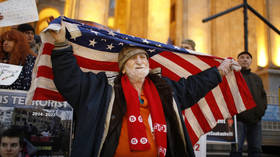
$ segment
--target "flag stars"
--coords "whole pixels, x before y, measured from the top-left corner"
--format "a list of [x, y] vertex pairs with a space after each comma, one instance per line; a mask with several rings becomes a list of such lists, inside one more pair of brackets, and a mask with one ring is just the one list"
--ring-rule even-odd
[[112, 43], [109, 45], [107, 45], [107, 49], [112, 50], [112, 48], [114, 48], [113, 44]]
[[146, 51], [149, 51], [151, 53], [155, 52], [155, 49], [149, 49]]
[[71, 39], [76, 40], [77, 37], [80, 37], [76, 35], [71, 35]]
[[102, 39], [100, 40], [106, 42], [108, 40], [104, 39]]
[[88, 41], [90, 42], [89, 45], [89, 46], [93, 46], [94, 47], [97, 42], [96, 43], [95, 39], [93, 39]]
[[158, 47], [162, 47], [161, 44], [157, 44], [156, 46]]
[[146, 39], [142, 40], [144, 43], [149, 44], [149, 41]]
[[108, 34], [112, 36], [115, 36], [116, 35], [111, 29]]
[[98, 34], [98, 32], [91, 30], [92, 33], [95, 33], [96, 37]]
[[179, 50], [181, 48], [177, 46], [173, 46], [174, 48]]
[[123, 46], [124, 44], [125, 43], [121, 42], [117, 45], [119, 45]]

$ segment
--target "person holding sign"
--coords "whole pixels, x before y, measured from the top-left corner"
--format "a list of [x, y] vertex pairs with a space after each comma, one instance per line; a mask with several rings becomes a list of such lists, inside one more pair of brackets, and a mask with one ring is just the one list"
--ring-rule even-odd
[[[1, 46], [0, 51], [0, 63], [3, 63], [17, 65], [23, 66], [20, 74], [18, 78], [12, 84], [8, 85], [4, 85], [0, 84], [0, 89], [10, 89], [25, 90], [29, 90], [31, 84], [32, 72], [35, 61], [37, 54], [34, 53], [30, 48], [28, 43], [22, 32], [12, 29], [2, 34], [0, 38], [0, 42]], [[10, 75], [3, 78], [1, 77], [3, 79], [8, 79], [8, 77], [14, 77], [13, 72], [11, 72]], [[1, 67], [0, 75], [3, 75], [5, 71]]]

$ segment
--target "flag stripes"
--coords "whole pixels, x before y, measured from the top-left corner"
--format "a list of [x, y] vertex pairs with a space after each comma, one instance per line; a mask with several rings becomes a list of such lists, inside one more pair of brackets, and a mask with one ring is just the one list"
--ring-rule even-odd
[[[143, 40], [143, 43], [139, 43], [141, 38], [133, 37], [126, 35], [121, 39], [115, 36], [121, 36], [121, 34], [114, 32], [118, 35], [106, 35], [104, 30], [98, 32], [98, 29], [87, 26], [79, 25], [66, 20], [61, 22], [72, 24], [65, 24], [77, 33], [77, 29], [86, 30], [79, 34], [82, 34], [84, 38], [79, 39], [76, 35], [77, 40], [71, 39], [71, 34], [67, 33], [67, 38], [72, 46], [78, 64], [84, 72], [90, 71], [96, 73], [102, 71], [118, 72], [119, 70], [117, 61], [118, 59], [118, 53], [109, 50], [120, 47], [124, 44], [131, 44], [143, 46], [143, 47], [148, 49], [150, 57], [149, 61], [151, 69], [161, 67], [162, 75], [168, 77], [173, 80], [177, 81], [182, 77], [186, 78], [191, 75], [195, 74], [214, 66], [219, 66], [223, 59], [214, 56], [186, 53], [178, 52], [178, 48], [159, 43], [147, 44], [149, 41]], [[254, 104], [253, 100], [249, 100], [250, 95], [249, 90], [240, 72], [231, 72], [230, 74], [223, 78], [223, 81], [196, 104], [192, 107], [183, 111], [185, 123], [193, 145], [198, 141], [199, 137], [212, 129], [216, 124], [218, 119], [225, 119], [236, 114], [252, 107]], [[34, 68], [35, 76], [33, 79], [32, 85], [28, 93], [27, 102], [36, 101], [52, 100], [57, 101], [65, 101], [63, 97], [58, 92], [53, 82], [53, 78], [51, 60], [51, 51], [54, 46], [48, 43], [45, 43], [39, 54]], [[107, 43], [104, 48], [96, 48], [98, 44], [104, 47], [104, 43]], [[164, 48], [161, 52], [158, 51]], [[109, 34], [113, 32], [106, 32]], [[112, 42], [110, 45], [108, 41]], [[101, 33], [100, 37], [97, 36]], [[90, 31], [87, 29], [93, 29]], [[157, 47], [152, 45], [158, 45]]]

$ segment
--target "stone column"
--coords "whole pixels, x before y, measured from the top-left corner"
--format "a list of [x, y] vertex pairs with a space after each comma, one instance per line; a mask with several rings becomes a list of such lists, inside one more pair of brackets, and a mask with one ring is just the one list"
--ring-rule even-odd
[[[268, 53], [269, 51], [268, 60], [269, 65], [264, 68], [257, 71], [257, 72], [261, 77], [263, 80], [265, 88], [267, 91], [267, 93], [271, 98], [279, 96], [280, 80], [280, 35], [275, 32], [271, 29], [266, 26], [269, 30], [269, 39], [268, 48], [269, 46]], [[279, 11], [280, 1], [278, 0], [266, 0], [268, 21], [272, 24], [279, 30], [280, 28], [280, 20], [279, 22], [280, 16], [280, 9]]]
[[64, 12], [65, 12], [66, 16], [68, 16], [75, 19], [90, 21], [96, 22], [98, 23], [106, 26], [107, 25], [109, 4], [109, 0], [67, 0]]
[[183, 31], [182, 36], [183, 34], [183, 38], [182, 40], [186, 38], [189, 38], [195, 41], [196, 45], [196, 51], [211, 54], [211, 39], [210, 28], [211, 24], [210, 22], [204, 23], [202, 23], [202, 19], [206, 18], [206, 17], [210, 16], [210, 10], [211, 2], [208, 0], [184, 0], [183, 13], [183, 21], [184, 19], [183, 27]]
[[[280, 67], [280, 35], [275, 32], [271, 29], [269, 29], [270, 45], [269, 45], [271, 49], [270, 50], [271, 54], [270, 58], [272, 66], [273, 67]], [[267, 8], [268, 16], [270, 23], [274, 25], [279, 31], [280, 29], [280, 11], [279, 7], [280, 5], [280, 1], [278, 0], [267, 0]]]
[[115, 15], [115, 29], [117, 29], [122, 33], [131, 35], [139, 37], [146, 38], [147, 36], [147, 17], [148, 11], [147, 4], [147, 0], [132, 0], [134, 1], [128, 0], [117, 0], [116, 2]]
[[148, 39], [162, 42], [166, 42], [168, 38], [169, 34], [169, 22], [170, 4], [170, 0], [160, 0], [162, 1], [154, 0], [116, 0], [115, 22], [115, 28], [119, 29], [121, 33], [137, 36], [137, 37], [148, 38]]
[[169, 36], [170, 18], [170, 1], [172, 0], [148, 0], [148, 19], [147, 28], [147, 38], [153, 40], [154, 40], [165, 43], [167, 42]]

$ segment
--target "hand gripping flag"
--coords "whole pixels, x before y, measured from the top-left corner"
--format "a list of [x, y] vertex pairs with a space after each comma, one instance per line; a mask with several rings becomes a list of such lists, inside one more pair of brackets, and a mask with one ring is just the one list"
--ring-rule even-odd
[[[60, 30], [61, 24], [66, 26], [66, 38], [73, 47], [74, 54], [81, 69], [86, 72], [91, 71], [95, 73], [102, 71], [115, 72], [119, 72], [117, 60], [119, 51], [126, 45], [132, 45], [142, 47], [148, 52], [150, 65], [151, 69], [159, 67], [162, 69], [162, 75], [174, 80], [178, 80], [182, 77], [187, 77], [214, 66], [218, 67], [223, 60], [222, 58], [211, 56], [188, 50], [175, 46], [128, 35], [119, 33], [96, 24], [92, 26], [64, 17], [60, 17], [51, 22], [47, 29]], [[231, 72], [223, 78], [223, 81], [196, 104], [190, 108], [183, 111], [183, 115], [187, 129], [193, 145], [197, 142], [200, 136], [208, 132], [215, 127], [218, 119], [225, 119], [255, 106], [254, 102], [247, 86], [240, 72]], [[54, 46], [49, 43], [43, 43], [33, 71], [33, 78], [31, 87], [28, 93], [27, 103], [33, 105], [44, 104], [48, 102], [52, 104], [58, 104], [55, 102], [66, 102], [54, 85], [50, 55]]]

